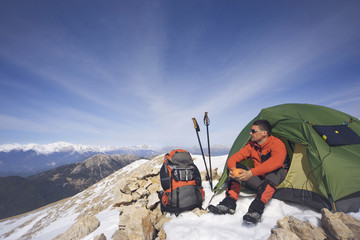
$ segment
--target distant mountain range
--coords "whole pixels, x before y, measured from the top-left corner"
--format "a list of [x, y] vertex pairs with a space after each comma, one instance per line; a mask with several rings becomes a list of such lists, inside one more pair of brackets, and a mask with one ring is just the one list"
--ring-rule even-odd
[[131, 155], [108, 155], [98, 154], [82, 162], [65, 165], [48, 171], [25, 178], [17, 176], [0, 177], [0, 219], [9, 217], [36, 209], [48, 204], [74, 195], [82, 191], [123, 167], [139, 159], [139, 156]]
[[148, 145], [143, 145], [131, 147], [105, 147], [97, 146], [79, 145], [63, 142], [57, 142], [45, 145], [35, 144], [28, 144], [24, 145], [16, 144], [12, 144], [0, 145], [0, 177], [11, 176], [19, 176], [26, 177], [67, 164], [84, 161], [92, 156], [99, 154], [104, 154], [109, 155], [114, 154], [118, 154], [122, 155], [127, 154], [132, 154], [141, 157], [148, 157], [159, 153]]
[[[146, 158], [155, 155], [168, 152], [174, 149], [183, 147], [165, 147], [161, 149], [157, 149], [147, 145], [142, 145], [130, 147], [109, 147], [82, 145], [63, 142], [57, 142], [43, 145], [37, 144], [27, 144], [23, 145], [17, 144], [10, 144], [0, 145], [0, 177], [11, 176], [17, 176], [26, 177], [67, 164], [71, 164], [77, 162], [81, 162], [97, 154], [104, 154], [108, 155], [115, 154], [133, 154], [137, 156]], [[211, 149], [211, 155], [215, 156], [228, 154], [230, 147], [223, 145], [214, 145]], [[191, 148], [183, 148], [194, 154], [201, 154], [199, 147], [193, 147]], [[208, 154], [207, 148], [204, 148], [204, 155]]]

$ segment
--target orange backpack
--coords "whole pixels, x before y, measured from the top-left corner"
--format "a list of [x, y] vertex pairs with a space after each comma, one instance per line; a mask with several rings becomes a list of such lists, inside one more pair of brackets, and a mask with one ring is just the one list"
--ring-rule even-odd
[[192, 158], [189, 152], [181, 149], [176, 149], [165, 155], [163, 164], [160, 171], [160, 178], [163, 191], [159, 191], [159, 197], [161, 201], [161, 208], [162, 212], [167, 212], [174, 213], [177, 217], [180, 212], [191, 210], [197, 207], [201, 208], [205, 193], [201, 184], [201, 176], [197, 167], [193, 162]]

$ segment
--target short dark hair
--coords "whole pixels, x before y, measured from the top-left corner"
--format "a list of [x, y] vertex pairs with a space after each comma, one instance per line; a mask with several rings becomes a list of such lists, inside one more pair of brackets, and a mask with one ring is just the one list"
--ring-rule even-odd
[[253, 124], [253, 125], [259, 126], [260, 130], [264, 130], [267, 131], [267, 132], [270, 137], [272, 129], [272, 128], [270, 124], [267, 120], [256, 120]]

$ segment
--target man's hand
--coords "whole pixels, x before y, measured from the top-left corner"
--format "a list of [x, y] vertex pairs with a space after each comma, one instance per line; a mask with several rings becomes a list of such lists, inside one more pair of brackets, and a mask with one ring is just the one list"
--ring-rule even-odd
[[240, 175], [236, 176], [234, 175], [232, 170], [235, 168], [231, 168], [233, 169], [230, 169], [229, 173], [229, 177], [236, 180], [243, 181], [247, 181], [250, 177], [254, 176], [252, 172], [250, 171], [252, 170], [243, 170]]

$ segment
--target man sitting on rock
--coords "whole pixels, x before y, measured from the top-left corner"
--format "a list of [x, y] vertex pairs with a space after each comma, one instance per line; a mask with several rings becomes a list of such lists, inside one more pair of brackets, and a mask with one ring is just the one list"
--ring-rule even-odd
[[[247, 213], [243, 216], [243, 220], [255, 224], [260, 221], [266, 204], [272, 197], [278, 185], [285, 179], [286, 171], [283, 166], [287, 153], [284, 143], [278, 138], [271, 136], [271, 124], [266, 120], [256, 120], [253, 124], [250, 131], [251, 139], [244, 147], [230, 157], [227, 162], [227, 166], [230, 178], [226, 192], [226, 196], [217, 206], [209, 205], [209, 211], [216, 214], [224, 214], [228, 213], [233, 214], [235, 213], [237, 199], [238, 199], [241, 187], [241, 182], [245, 182], [250, 187], [257, 191], [255, 198], [250, 205]], [[254, 162], [254, 168], [250, 169], [240, 162], [249, 158]]]

